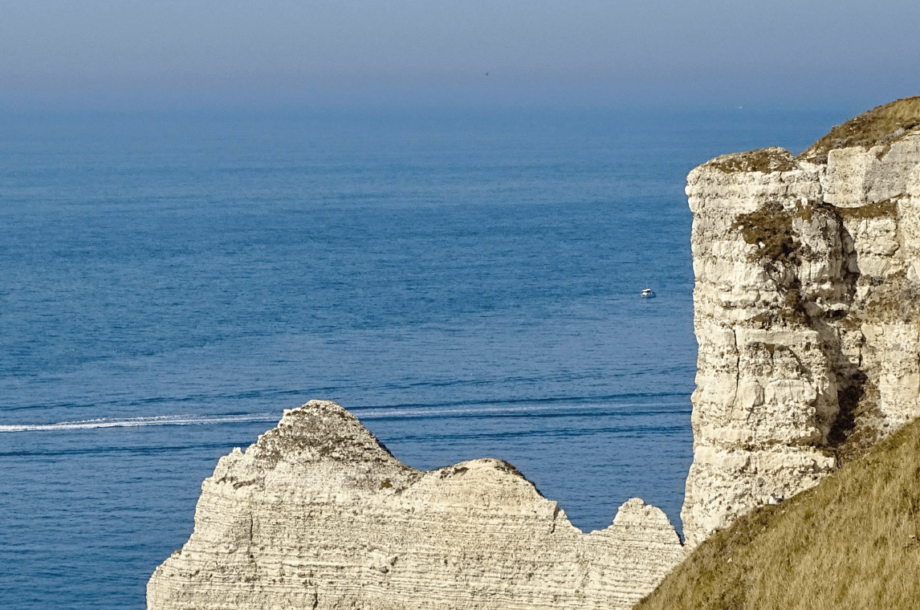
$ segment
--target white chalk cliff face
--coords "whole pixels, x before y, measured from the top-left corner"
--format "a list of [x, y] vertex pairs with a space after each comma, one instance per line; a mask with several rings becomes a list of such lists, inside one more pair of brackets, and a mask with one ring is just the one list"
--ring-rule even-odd
[[157, 569], [148, 584], [148, 609], [342, 608], [403, 609], [628, 608], [653, 589], [686, 552], [663, 512], [634, 498], [621, 506], [612, 526], [586, 535], [572, 525], [555, 502], [543, 498], [532, 484], [507, 463], [492, 459], [474, 460], [431, 472], [419, 472], [400, 463], [348, 412], [333, 402], [314, 401], [285, 413], [278, 427], [262, 435], [244, 454], [237, 449], [220, 460], [213, 476], [204, 481], [190, 540]]
[[585, 534], [573, 527], [555, 502], [546, 499], [508, 463], [479, 459], [431, 472], [415, 471], [396, 460], [352, 415], [334, 403], [315, 401], [285, 413], [278, 427], [262, 435], [256, 444], [222, 458], [213, 476], [203, 483], [191, 539], [158, 568], [147, 585], [150, 610], [287, 608], [452, 609], [628, 608], [651, 591], [690, 549], [749, 510], [813, 487], [837, 465], [920, 414], [920, 97], [878, 108], [836, 128], [797, 158], [777, 147], [719, 157], [691, 171], [686, 190], [693, 213], [694, 321], [699, 346], [697, 384], [693, 397], [694, 460], [689, 473], [682, 515], [686, 548], [663, 513], [635, 498], [623, 504], [609, 529]]
[[877, 109], [841, 126], [797, 158], [779, 147], [723, 156], [694, 169], [688, 176], [687, 194], [693, 214], [692, 247], [696, 286], [694, 294], [695, 328], [699, 346], [697, 384], [693, 397], [694, 460], [688, 478], [682, 517], [687, 544], [691, 548], [753, 508], [814, 486], [844, 459], [920, 414], [920, 126], [920, 121], [897, 121], [906, 101], [917, 112], [920, 99], [914, 98]]

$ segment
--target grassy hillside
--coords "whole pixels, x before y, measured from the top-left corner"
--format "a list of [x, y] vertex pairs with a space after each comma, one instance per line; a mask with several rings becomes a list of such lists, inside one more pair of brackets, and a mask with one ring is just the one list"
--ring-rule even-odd
[[916, 610], [920, 604], [920, 420], [909, 425], [865, 455], [849, 463], [815, 488], [776, 506], [766, 506], [745, 517], [730, 528], [715, 534], [698, 548], [636, 609], [803, 610], [857, 609]]

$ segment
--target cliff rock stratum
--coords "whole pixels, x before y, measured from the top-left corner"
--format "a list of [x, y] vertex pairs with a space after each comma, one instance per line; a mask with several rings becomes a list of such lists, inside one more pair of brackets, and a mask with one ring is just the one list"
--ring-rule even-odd
[[400, 463], [349, 413], [333, 402], [315, 401], [285, 413], [279, 425], [243, 452], [236, 448], [203, 484], [191, 539], [156, 569], [148, 584], [149, 610], [283, 608], [448, 609], [630, 608], [649, 592], [703, 540], [761, 505], [776, 503], [819, 484], [823, 478], [920, 414], [920, 97], [881, 106], [836, 128], [798, 157], [777, 147], [717, 157], [690, 172], [686, 191], [693, 214], [694, 322], [699, 350], [692, 419], [694, 454], [681, 515], [686, 539], [683, 544], [663, 512], [634, 498], [623, 504], [609, 528], [586, 534], [572, 526], [556, 503], [543, 497], [511, 464], [485, 458], [423, 473]]

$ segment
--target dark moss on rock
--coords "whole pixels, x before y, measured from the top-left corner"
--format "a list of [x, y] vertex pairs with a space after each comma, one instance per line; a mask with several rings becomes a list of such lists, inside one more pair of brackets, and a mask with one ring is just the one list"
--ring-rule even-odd
[[798, 261], [796, 257], [801, 245], [797, 235], [793, 231], [792, 215], [785, 211], [782, 205], [774, 201], [753, 212], [739, 215], [732, 226], [732, 230], [740, 230], [742, 236], [746, 243], [757, 246], [757, 250], [751, 254], [751, 260], [768, 261], [783, 263], [794, 263]]
[[747, 260], [760, 264], [774, 281], [782, 299], [779, 308], [764, 312], [752, 320], [766, 328], [776, 323], [797, 325], [808, 324], [811, 315], [822, 315], [823, 309], [814, 305], [798, 278], [797, 267], [808, 261], [814, 262], [827, 255], [813, 249], [802, 237], [803, 232], [813, 240], [817, 237], [831, 244], [837, 242], [835, 233], [841, 230], [842, 223], [835, 207], [822, 202], [800, 202], [787, 208], [777, 202], [771, 202], [752, 212], [738, 215], [732, 225], [732, 230], [738, 230], [746, 243], [757, 247], [749, 252]]
[[896, 218], [898, 213], [897, 204], [898, 198], [904, 195], [900, 195], [895, 197], [864, 206], [852, 208], [836, 208], [837, 213], [843, 218], [860, 219], [870, 219], [887, 217]]

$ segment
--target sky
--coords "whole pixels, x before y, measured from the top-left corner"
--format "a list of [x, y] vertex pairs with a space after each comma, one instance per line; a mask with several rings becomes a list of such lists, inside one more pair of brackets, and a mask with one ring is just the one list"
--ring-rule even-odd
[[916, 0], [775, 0], [764, 2], [737, 0], [489, 0], [341, 0], [317, 2], [288, 0], [3, 0], [0, 15], [0, 107], [276, 107], [374, 105], [640, 105], [701, 106], [861, 104], [869, 106], [920, 93], [920, 5]]

